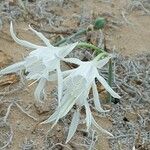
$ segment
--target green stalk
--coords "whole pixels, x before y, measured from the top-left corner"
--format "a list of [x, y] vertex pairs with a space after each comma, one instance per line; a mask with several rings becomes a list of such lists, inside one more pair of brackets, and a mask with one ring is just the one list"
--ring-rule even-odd
[[[112, 65], [112, 59], [110, 59], [109, 62], [109, 67], [108, 71], [109, 69], [108, 79], [108, 83], [110, 86], [111, 88], [112, 86], [113, 74], [112, 70], [113, 72]], [[107, 97], [107, 101], [109, 104], [112, 100], [112, 97], [109, 92], [108, 94], [107, 92], [108, 97], [107, 95], [108, 99]]]
[[92, 44], [84, 42], [80, 42], [77, 46], [78, 47], [83, 47], [95, 50], [96, 52], [96, 54], [103, 53], [107, 53], [105, 51], [97, 47]]
[[55, 44], [54, 45], [54, 46], [58, 46], [73, 38], [79, 35], [84, 34], [87, 32], [87, 29], [84, 29], [80, 30], [76, 33], [70, 36], [59, 41]]

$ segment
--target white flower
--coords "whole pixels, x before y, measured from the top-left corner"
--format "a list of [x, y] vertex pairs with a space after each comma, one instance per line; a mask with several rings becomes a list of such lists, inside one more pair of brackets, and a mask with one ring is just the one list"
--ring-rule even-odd
[[24, 70], [29, 74], [25, 77], [29, 80], [31, 80], [33, 79], [38, 81], [39, 79], [39, 83], [34, 93], [36, 100], [41, 101], [41, 94], [44, 94], [44, 87], [47, 80], [53, 80], [55, 76], [53, 75], [57, 73], [58, 85], [58, 101], [60, 100], [62, 91], [62, 74], [60, 68], [60, 58], [63, 58], [71, 52], [75, 47], [78, 43], [70, 44], [66, 46], [60, 47], [55, 47], [50, 44], [48, 39], [41, 33], [38, 32], [29, 26], [30, 30], [34, 32], [45, 44], [47, 46], [39, 46], [23, 40], [18, 39], [14, 33], [13, 28], [12, 22], [11, 21], [10, 30], [11, 36], [12, 36], [16, 43], [29, 48], [34, 49], [24, 60], [24, 61], [19, 62], [8, 67], [0, 71], [0, 75], [8, 74], [9, 73], [16, 72], [20, 70]]
[[100, 55], [99, 55], [92, 61], [87, 62], [83, 62], [75, 58], [69, 58], [63, 59], [66, 61], [72, 63], [78, 64], [79, 66], [78, 68], [71, 70], [63, 72], [63, 76], [65, 76], [64, 81], [64, 94], [60, 103], [60, 105], [57, 109], [46, 121], [42, 122], [42, 124], [45, 123], [55, 122], [52, 127], [57, 123], [59, 119], [67, 115], [67, 114], [72, 108], [75, 104], [79, 108], [75, 112], [70, 126], [68, 136], [66, 142], [67, 142], [71, 139], [75, 132], [79, 123], [80, 114], [79, 111], [83, 105], [85, 107], [86, 115], [86, 119], [85, 119], [87, 127], [87, 130], [93, 125], [97, 127], [100, 130], [110, 135], [112, 135], [112, 134], [103, 129], [97, 124], [92, 115], [88, 101], [87, 101], [90, 89], [92, 88], [93, 92], [93, 96], [95, 107], [98, 111], [102, 112], [106, 112], [102, 108], [99, 99], [99, 97], [95, 81], [96, 77], [99, 81], [104, 87], [112, 96], [116, 98], [120, 98], [120, 96], [115, 92], [113, 90], [101, 75], [99, 75], [98, 68], [100, 69], [101, 68], [109, 61], [110, 57], [107, 57], [101, 60], [99, 60]]

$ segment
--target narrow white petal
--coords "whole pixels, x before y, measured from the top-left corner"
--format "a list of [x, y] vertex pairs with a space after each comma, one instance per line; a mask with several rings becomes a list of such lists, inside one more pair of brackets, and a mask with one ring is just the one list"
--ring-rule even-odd
[[[63, 112], [67, 109], [65, 108], [68, 108], [70, 104], [70, 102], [72, 102], [71, 98], [70, 100], [69, 98], [67, 94], [63, 96], [63, 100], [62, 98], [59, 108], [58, 106], [56, 110], [48, 119], [41, 123], [42, 124], [53, 122], [53, 121], [58, 120], [58, 118], [60, 118], [64, 116]], [[60, 117], [59, 113], [60, 114], [62, 115]], [[59, 115], [59, 117], [57, 116]]]
[[51, 127], [52, 130], [55, 125], [56, 125], [60, 118], [60, 113], [59, 113], [55, 121]]
[[70, 96], [69, 94], [65, 94], [62, 99], [60, 103], [60, 105], [52, 116], [51, 115], [48, 119], [41, 123], [42, 124], [48, 123], [54, 121], [55, 121], [55, 122], [52, 127], [57, 123], [59, 119], [65, 116], [71, 109], [77, 100], [81, 95], [83, 91], [83, 89], [80, 94], [76, 97]]
[[107, 57], [103, 59], [98, 61], [97, 64], [97, 68], [101, 69], [103, 66], [107, 64], [111, 57], [107, 56], [109, 57]]
[[76, 58], [66, 58], [62, 59], [63, 61], [75, 64], [80, 65], [82, 64], [82, 61]]
[[58, 56], [61, 58], [65, 57], [66, 56], [77, 46], [78, 42], [75, 43], [66, 45], [66, 46], [59, 47], [59, 52]]
[[75, 133], [77, 129], [77, 127], [79, 123], [80, 118], [80, 114], [78, 110], [74, 113], [69, 129], [69, 132], [67, 138], [66, 143], [68, 143]]
[[67, 70], [62, 72], [63, 78], [64, 78], [72, 73], [75, 69], [70, 69], [72, 70]]
[[78, 99], [82, 94], [84, 90], [80, 90], [82, 91], [77, 95], [79, 96], [73, 97], [73, 96], [68, 94], [68, 95], [63, 97], [62, 102], [64, 103], [61, 103], [61, 105], [59, 109], [60, 109], [59, 115], [60, 114], [62, 115], [60, 116], [61, 118], [65, 116], [71, 109]]
[[61, 108], [60, 106], [60, 111], [61, 117], [64, 117], [71, 109], [75, 103], [76, 99], [75, 99], [71, 97], [67, 97], [69, 98], [65, 100], [67, 101], [63, 101], [65, 102]]
[[56, 81], [57, 79], [57, 74], [55, 73], [53, 74], [51, 74], [48, 78], [49, 81]]
[[91, 111], [89, 107], [89, 105], [86, 101], [85, 103], [86, 113], [86, 120], [87, 130], [88, 132], [90, 128], [92, 123], [92, 116]]
[[68, 100], [69, 98], [70, 100], [70, 97], [68, 93], [64, 92], [64, 94], [60, 102], [60, 107], [59, 108], [64, 105], [65, 105]]
[[99, 126], [93, 117], [92, 115], [92, 123], [96, 128], [102, 132], [107, 134], [113, 137], [113, 135], [111, 133], [104, 129], [100, 126]]
[[37, 35], [46, 45], [47, 46], [51, 48], [52, 47], [53, 49], [53, 47], [50, 43], [49, 41], [42, 33], [38, 32], [35, 30], [29, 25], [29, 29]]
[[13, 30], [13, 25], [11, 21], [10, 27], [10, 31], [11, 35], [15, 42], [23, 46], [30, 48], [36, 49], [42, 47], [37, 45], [36, 45], [24, 40], [21, 40], [17, 38]]
[[61, 107], [60, 105], [57, 109], [48, 119], [41, 123], [42, 124], [50, 123], [51, 122], [55, 121], [54, 125], [55, 123], [56, 125], [56, 121], [58, 121], [58, 120], [66, 115], [66, 109], [69, 108], [67, 111], [68, 113], [69, 111], [72, 107], [74, 104], [74, 103], [73, 99], [69, 99], [68, 95], [64, 95], [63, 100], [61, 102]]
[[57, 109], [49, 118], [39, 124], [45, 124], [50, 123], [56, 120], [58, 116], [59, 111], [58, 113]]
[[37, 81], [41, 78], [41, 74], [37, 73], [30, 72], [29, 74], [28, 72], [28, 75], [26, 77], [27, 80], [37, 80]]
[[107, 112], [110, 110], [104, 110], [102, 109], [99, 97], [97, 89], [95, 82], [95, 80], [92, 85], [93, 92], [94, 104], [96, 109], [100, 112]]
[[[54, 122], [53, 125], [52, 125], [50, 130], [53, 129], [54, 126], [56, 125], [59, 119], [60, 119], [61, 117], [60, 117], [60, 113], [59, 112], [61, 110], [58, 109], [48, 119], [40, 123], [40, 124], [46, 124], [46, 123]], [[54, 121], [55, 121], [55, 122]]]
[[113, 98], [119, 98], [117, 99], [122, 98], [112, 89], [104, 78], [98, 74], [97, 76], [96, 76], [99, 81], [104, 87], [106, 90], [107, 91], [111, 94], [111, 96], [115, 97]]
[[21, 62], [19, 62], [11, 65], [5, 68], [0, 71], [0, 75], [2, 75], [10, 73], [17, 72], [17, 71], [25, 69], [24, 64], [26, 63], [23, 61]]
[[57, 68], [58, 84], [58, 106], [60, 106], [60, 101], [62, 97], [63, 85], [63, 80], [62, 73], [60, 69], [60, 63], [58, 63]]
[[45, 96], [44, 95], [44, 94], [43, 90], [44, 92], [44, 87], [46, 83], [46, 79], [45, 78], [41, 78], [36, 89], [34, 93], [35, 98], [38, 102], [42, 102], [41, 99], [41, 95]]

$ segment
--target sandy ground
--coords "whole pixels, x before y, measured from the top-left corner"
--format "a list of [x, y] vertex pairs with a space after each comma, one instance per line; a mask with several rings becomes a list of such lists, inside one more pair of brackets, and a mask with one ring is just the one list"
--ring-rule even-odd
[[[63, 6], [56, 4], [46, 7], [47, 12], [43, 12], [43, 16], [38, 15], [33, 17], [29, 14], [25, 14], [24, 17], [21, 16], [16, 19], [13, 18], [17, 35], [19, 38], [27, 40], [40, 45], [43, 43], [28, 30], [28, 25], [31, 24], [39, 29], [37, 30], [52, 32], [65, 31], [69, 30], [69, 32], [78, 28], [87, 27], [98, 16], [106, 18], [108, 22], [103, 30], [105, 45], [106, 49], [112, 52], [113, 48], [118, 53], [124, 56], [127, 56], [131, 58], [141, 54], [148, 53], [150, 50], [150, 16], [139, 6], [132, 10], [130, 8], [135, 5], [131, 1], [125, 0], [114, 0], [110, 1], [94, 0], [88, 0], [80, 1], [77, 0], [73, 1], [64, 1]], [[83, 149], [81, 148], [76, 148], [69, 144], [65, 147], [58, 146], [53, 148], [47, 147], [49, 148], [44, 147], [46, 134], [50, 126], [51, 125], [39, 125], [40, 122], [48, 117], [53, 112], [55, 107], [51, 110], [55, 98], [49, 95], [49, 98], [43, 106], [35, 103], [33, 94], [36, 84], [28, 87], [29, 83], [25, 83], [24, 87], [20, 87], [16, 76], [12, 79], [8, 76], [7, 80], [2, 78], [0, 81], [0, 89], [3, 93], [5, 88], [11, 90], [18, 89], [11, 94], [6, 95], [0, 94], [0, 116], [3, 117], [7, 111], [7, 109], [11, 102], [19, 100], [18, 104], [29, 114], [38, 119], [38, 122], [29, 117], [24, 113], [14, 104], [11, 108], [7, 121], [11, 126], [13, 133], [13, 138], [11, 144], [5, 150], [26, 150], [67, 149]], [[6, 16], [2, 15], [3, 9], [0, 15], [3, 17], [3, 24], [2, 29], [0, 32], [0, 67], [2, 68], [21, 60], [31, 51], [16, 44], [11, 37], [9, 31], [9, 22]], [[63, 143], [66, 136], [61, 125], [57, 125], [51, 136], [53, 137], [54, 143], [61, 142]], [[101, 150], [107, 150], [111, 149], [107, 137], [106, 137], [98, 132], [98, 141], [96, 144], [96, 149]], [[97, 122], [106, 129], [112, 129], [112, 123], [108, 117], [96, 117]], [[43, 33], [52, 43], [58, 36], [66, 36], [66, 34], [51, 34], [44, 32]], [[10, 4], [10, 11], [14, 12], [14, 10], [18, 3], [12, 0]], [[50, 26], [48, 21], [44, 18], [49, 18], [53, 17], [54, 25]], [[97, 34], [93, 34], [91, 39], [97, 40]], [[35, 4], [33, 1], [29, 6], [33, 9]], [[48, 88], [53, 89], [55, 84], [54, 83]], [[48, 12], [53, 14], [55, 16], [48, 16]], [[122, 150], [117, 148], [113, 150]], [[96, 40], [96, 44], [98, 44]], [[2, 146], [1, 142], [0, 146]]]

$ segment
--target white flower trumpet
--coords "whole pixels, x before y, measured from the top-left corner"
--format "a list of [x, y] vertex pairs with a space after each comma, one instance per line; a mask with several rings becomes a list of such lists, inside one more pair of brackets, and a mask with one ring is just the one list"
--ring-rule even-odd
[[97, 89], [95, 81], [95, 78], [99, 79], [98, 80], [111, 95], [112, 96], [116, 98], [120, 98], [120, 97], [108, 84], [103, 77], [99, 74], [98, 69], [102, 68], [109, 60], [110, 58], [109, 56], [103, 59], [99, 60], [101, 55], [100, 53], [94, 60], [86, 62], [83, 62], [75, 58], [67, 58], [63, 60], [65, 61], [79, 65], [77, 68], [63, 72], [64, 79], [63, 83], [64, 87], [64, 92], [63, 96], [57, 109], [46, 121], [42, 122], [42, 124], [47, 123], [54, 122], [53, 126], [52, 127], [57, 123], [59, 119], [67, 115], [67, 114], [72, 108], [75, 104], [78, 108], [75, 112], [70, 126], [68, 136], [66, 142], [67, 142], [71, 139], [75, 132], [77, 128], [79, 121], [80, 115], [79, 110], [80, 110], [82, 106], [84, 106], [86, 113], [86, 119], [85, 119], [87, 127], [87, 131], [91, 126], [92, 124], [98, 128], [100, 130], [110, 135], [113, 135], [99, 126], [94, 119], [91, 112], [90, 107], [88, 103], [88, 97], [91, 87], [93, 91], [93, 98], [95, 107], [99, 112], [103, 112], [108, 111], [102, 109], [99, 99], [99, 95]]
[[15, 41], [17, 43], [21, 45], [29, 48], [34, 49], [23, 61], [16, 63], [0, 71], [0, 75], [9, 74], [7, 73], [17, 72], [20, 70], [24, 70], [28, 73], [26, 77], [28, 80], [32, 80], [33, 79], [38, 81], [39, 79], [39, 83], [36, 89], [34, 94], [37, 101], [41, 101], [41, 95], [44, 94], [44, 87], [47, 80], [53, 80], [54, 78], [54, 74], [56, 74], [58, 81], [58, 100], [59, 102], [61, 98], [62, 88], [62, 75], [60, 67], [60, 58], [64, 58], [66, 56], [75, 48], [78, 43], [70, 44], [66, 46], [59, 47], [55, 47], [50, 44], [48, 39], [41, 33], [38, 32], [29, 26], [30, 30], [34, 32], [45, 44], [47, 46], [39, 46], [31, 43], [24, 40], [21, 40], [17, 38], [13, 30], [13, 26], [11, 21], [10, 30], [10, 32], [12, 37]]

